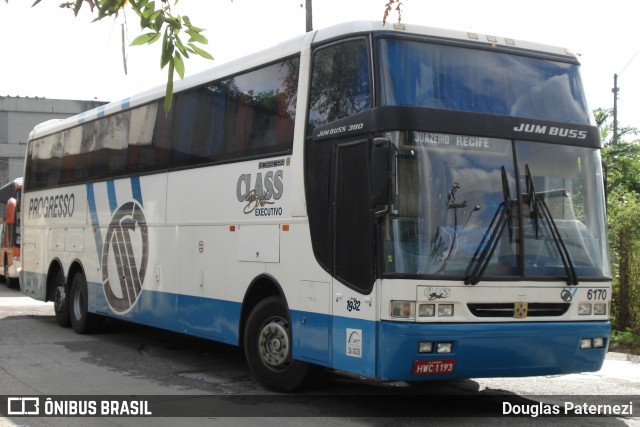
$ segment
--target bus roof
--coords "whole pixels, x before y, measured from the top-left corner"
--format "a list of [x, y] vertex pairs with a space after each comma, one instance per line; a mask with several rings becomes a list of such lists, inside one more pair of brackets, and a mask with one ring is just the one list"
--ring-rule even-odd
[[[400, 23], [388, 23], [384, 25], [379, 21], [354, 21], [340, 24], [301, 35], [259, 52], [222, 64], [175, 82], [174, 93], [176, 93], [262, 65], [300, 52], [306, 45], [328, 41], [351, 34], [355, 35], [376, 32], [422, 35], [441, 39], [462, 41], [487, 46], [501, 46], [525, 51], [542, 53], [555, 57], [563, 57], [568, 60], [577, 61], [575, 55], [567, 49], [490, 35]], [[133, 96], [107, 104], [65, 119], [50, 120], [35, 126], [28, 139], [35, 139], [134, 107], [162, 99], [165, 93], [165, 86], [161, 85]]]

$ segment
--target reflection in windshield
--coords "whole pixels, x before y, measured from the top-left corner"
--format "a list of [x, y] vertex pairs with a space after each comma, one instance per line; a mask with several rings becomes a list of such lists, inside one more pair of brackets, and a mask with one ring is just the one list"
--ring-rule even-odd
[[[567, 281], [567, 262], [562, 260], [569, 258], [577, 278], [609, 276], [605, 240], [603, 204], [598, 186], [601, 182], [599, 158], [597, 150], [520, 141], [415, 132], [398, 136], [397, 179], [397, 196], [392, 212], [387, 219], [386, 257], [388, 273], [458, 278], [474, 284], [481, 280], [504, 277], [555, 278]], [[550, 221], [527, 195], [527, 188], [535, 188], [536, 200], [545, 204]], [[516, 168], [513, 158], [522, 159]], [[527, 179], [526, 164], [531, 171]]]
[[589, 124], [590, 113], [584, 98], [577, 65], [564, 62], [504, 53], [494, 50], [473, 49], [397, 39], [383, 39], [378, 42], [379, 54], [381, 105], [403, 105], [475, 112], [581, 124]]

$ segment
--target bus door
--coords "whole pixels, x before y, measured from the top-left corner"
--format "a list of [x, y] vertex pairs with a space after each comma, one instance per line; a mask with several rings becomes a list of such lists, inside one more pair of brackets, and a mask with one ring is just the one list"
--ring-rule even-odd
[[377, 338], [375, 293], [376, 273], [376, 220], [371, 198], [371, 139], [365, 136], [335, 141], [332, 177], [333, 181], [333, 205], [334, 211], [333, 232], [332, 327], [332, 353], [333, 367], [367, 376], [375, 376]]

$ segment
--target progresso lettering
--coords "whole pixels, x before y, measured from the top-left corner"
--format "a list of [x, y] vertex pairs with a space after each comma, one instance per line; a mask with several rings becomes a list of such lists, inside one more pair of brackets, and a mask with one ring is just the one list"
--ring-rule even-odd
[[75, 209], [75, 199], [74, 192], [70, 194], [63, 194], [30, 199], [29, 201], [28, 218], [61, 218], [72, 217]]

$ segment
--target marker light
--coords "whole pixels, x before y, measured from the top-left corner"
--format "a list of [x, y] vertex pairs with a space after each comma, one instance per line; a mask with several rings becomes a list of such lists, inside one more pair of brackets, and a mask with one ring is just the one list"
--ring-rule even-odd
[[450, 342], [440, 342], [442, 343], [437, 343], [436, 353], [444, 354], [445, 353], [451, 353], [452, 351], [453, 344]]
[[591, 338], [582, 338], [580, 342], [580, 349], [588, 349], [593, 347], [593, 342]]
[[415, 318], [415, 302], [409, 301], [391, 301], [390, 306], [390, 316], [396, 318], [411, 319]]
[[421, 353], [429, 353], [433, 352], [433, 343], [431, 342], [419, 342], [419, 347], [418, 352]]
[[578, 306], [578, 314], [581, 315], [590, 315], [592, 311], [592, 304], [588, 303], [580, 303]]
[[607, 309], [607, 304], [605, 303], [594, 303], [593, 308], [593, 314], [596, 315], [606, 315]]
[[433, 304], [420, 304], [419, 307], [419, 317], [434, 317], [435, 315], [435, 305]]
[[441, 317], [452, 317], [454, 313], [454, 308], [453, 304], [439, 304], [438, 307], [438, 316]]

